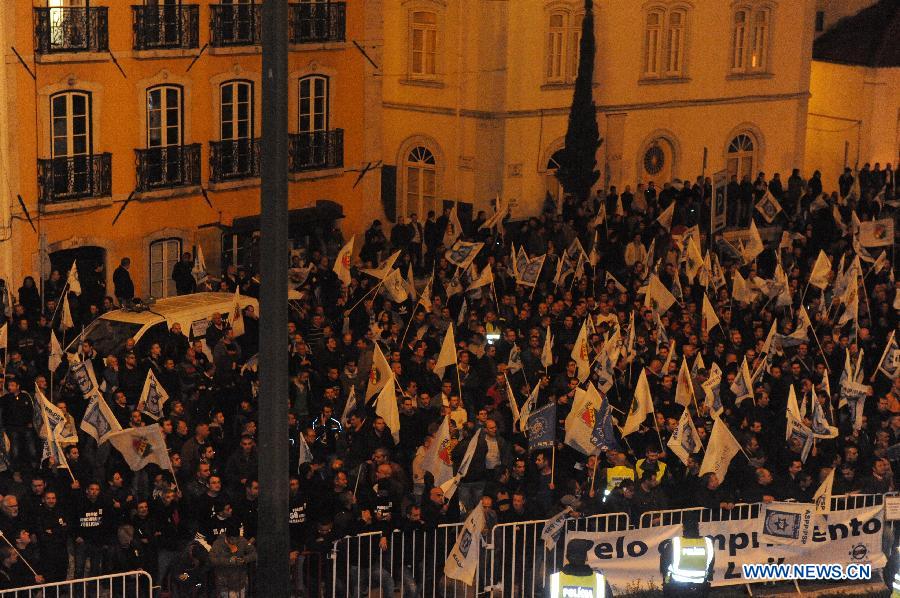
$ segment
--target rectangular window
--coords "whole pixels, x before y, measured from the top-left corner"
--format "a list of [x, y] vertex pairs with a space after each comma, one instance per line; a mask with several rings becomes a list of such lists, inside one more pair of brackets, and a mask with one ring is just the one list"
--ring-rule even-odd
[[647, 15], [647, 25], [645, 33], [644, 54], [645, 54], [644, 67], [644, 76], [659, 76], [659, 56], [662, 12], [652, 12]]
[[666, 46], [666, 76], [677, 76], [681, 75], [682, 70], [684, 35], [684, 13], [679, 11], [674, 11], [669, 14], [667, 31]]
[[583, 15], [576, 15], [572, 20], [569, 37], [569, 48], [568, 52], [569, 58], [569, 80], [574, 81], [577, 76], [578, 69], [578, 65], [580, 58], [580, 44], [582, 36], [582, 31]]
[[414, 12], [412, 16], [410, 38], [411, 51], [410, 66], [410, 75], [424, 77], [433, 77], [436, 73], [436, 51], [437, 23], [436, 14], [431, 12]]
[[252, 84], [245, 81], [231, 81], [223, 84], [220, 91], [221, 103], [221, 140], [247, 139], [252, 137]]
[[733, 37], [733, 51], [732, 70], [737, 71], [742, 71], [744, 67], [746, 48], [746, 31], [747, 11], [740, 10], [735, 13]]
[[53, 97], [51, 101], [52, 123], [51, 129], [52, 141], [51, 148], [53, 157], [68, 157], [86, 155], [90, 153], [91, 144], [90, 139], [90, 97], [84, 93], [64, 93]]
[[299, 108], [298, 112], [299, 118], [298, 133], [306, 133], [328, 130], [328, 78], [321, 76], [310, 76], [300, 79], [299, 102]]
[[564, 77], [563, 64], [563, 56], [566, 31], [565, 24], [565, 15], [559, 14], [554, 14], [550, 16], [550, 23], [548, 37], [547, 55], [548, 57], [547, 80], [551, 82], [561, 81]]
[[162, 298], [176, 295], [175, 283], [171, 278], [171, 274], [181, 254], [181, 239], [165, 239], [150, 243], [150, 295], [156, 298]]
[[181, 113], [182, 109], [181, 100], [181, 87], [159, 87], [148, 90], [147, 95], [147, 124], [148, 148], [181, 145], [182, 141], [181, 130]]
[[753, 33], [750, 61], [750, 69], [754, 71], [762, 71], [766, 70], [769, 24], [769, 12], [766, 10], [760, 10], [754, 14]]

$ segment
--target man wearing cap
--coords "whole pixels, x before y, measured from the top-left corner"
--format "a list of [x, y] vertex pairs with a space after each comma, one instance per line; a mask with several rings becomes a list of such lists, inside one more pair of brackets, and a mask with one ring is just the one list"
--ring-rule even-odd
[[687, 510], [682, 519], [683, 530], [682, 535], [663, 542], [660, 547], [660, 571], [663, 577], [663, 596], [691, 596], [704, 597], [708, 595], [714, 569], [715, 554], [712, 540], [699, 534], [699, 512]]
[[611, 589], [604, 575], [595, 571], [586, 564], [588, 551], [594, 544], [589, 540], [572, 540], [566, 548], [566, 558], [568, 562], [560, 571], [550, 575], [547, 586], [547, 597], [552, 598], [605, 598], [613, 596]]

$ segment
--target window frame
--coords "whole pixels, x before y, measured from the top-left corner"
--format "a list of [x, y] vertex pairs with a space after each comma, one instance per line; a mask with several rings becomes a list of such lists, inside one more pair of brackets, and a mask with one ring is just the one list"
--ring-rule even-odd
[[[247, 79], [230, 79], [219, 84], [219, 141], [237, 141], [255, 138], [255, 92], [254, 81]], [[242, 86], [247, 88], [247, 115], [246, 119], [247, 135], [238, 134], [241, 122], [239, 115], [239, 108], [241, 103], [239, 99], [239, 90]], [[232, 129], [231, 136], [226, 137], [224, 130], [226, 123], [225, 113], [226, 103], [223, 96], [226, 88], [231, 88], [232, 98], [231, 105], [232, 115], [230, 125]]]
[[[547, 22], [546, 64], [545, 79], [546, 83], [565, 83], [567, 79], [567, 64], [566, 46], [569, 33], [569, 23], [570, 12], [558, 8], [549, 12]], [[554, 26], [553, 22], [556, 17], [561, 20], [560, 25]]]
[[[653, 7], [646, 11], [644, 22], [644, 32], [642, 46], [644, 57], [642, 67], [642, 76], [645, 78], [657, 78], [661, 77], [661, 49], [664, 36], [666, 13], [666, 9], [662, 7]], [[653, 16], [657, 17], [657, 23], [651, 24], [650, 20]], [[651, 48], [651, 39], [653, 43]]]
[[[732, 18], [732, 58], [730, 68], [731, 73], [737, 75], [751, 75], [769, 72], [769, 58], [772, 30], [773, 7], [768, 4], [740, 4], [733, 7]], [[741, 53], [738, 57], [738, 27], [736, 15], [740, 13], [744, 13], [745, 17], [740, 37]]]
[[[301, 134], [329, 131], [330, 127], [331, 108], [330, 104], [331, 98], [331, 76], [319, 73], [313, 73], [299, 77], [297, 81], [297, 132]], [[316, 114], [315, 103], [318, 96], [315, 89], [316, 83], [321, 81], [323, 85], [322, 104], [322, 121], [323, 125], [320, 129], [315, 126]], [[304, 100], [303, 88], [305, 83], [309, 84], [310, 93]], [[304, 116], [308, 117], [310, 124], [307, 128], [302, 127]], [[309, 108], [308, 113], [304, 108]]]
[[[424, 141], [412, 145], [404, 153], [402, 174], [403, 188], [403, 202], [406, 213], [426, 213], [431, 209], [435, 209], [434, 205], [439, 195], [438, 186], [438, 159], [436, 153]], [[412, 193], [410, 176], [412, 171], [416, 171], [416, 187], [415, 194]], [[430, 176], [432, 183], [432, 191], [430, 195], [426, 194], [426, 180]], [[420, 155], [416, 161], [411, 159], [416, 152]], [[432, 205], [425, 205], [430, 201]]]
[[[171, 270], [167, 257], [166, 248], [169, 243], [173, 242], [177, 242], [177, 250], [174, 256], [174, 263], [177, 263], [180, 258], [184, 244], [183, 238], [178, 237], [166, 237], [154, 240], [148, 245], [148, 287], [150, 295], [156, 298], [163, 298], [175, 296], [176, 294], [174, 282], [171, 278]], [[153, 267], [154, 265], [153, 252], [155, 246], [162, 246], [162, 269], [161, 274], [162, 278], [158, 281], [154, 281]], [[154, 288], [154, 284], [162, 284], [163, 293], [158, 295], [153, 292]], [[169, 293], [169, 287], [170, 283], [172, 287], [172, 294]]]
[[[185, 146], [185, 101], [184, 86], [175, 84], [161, 84], [146, 88], [145, 101], [146, 137], [146, 148], [169, 147]], [[171, 109], [169, 105], [168, 94], [169, 90], [177, 92], [177, 105], [178, 121], [177, 128], [177, 143], [170, 143], [168, 130], [173, 126], [164, 123], [163, 114]], [[151, 126], [151, 112], [155, 111], [150, 109], [150, 95], [156, 91], [160, 92], [160, 123], [158, 127]], [[160, 139], [166, 141], [155, 145], [151, 143], [152, 133], [157, 128], [160, 132]]]
[[[438, 78], [438, 50], [440, 43], [439, 37], [440, 29], [440, 18], [437, 10], [422, 8], [414, 8], [409, 11], [408, 23], [408, 61], [407, 74], [410, 79], [421, 80], [434, 80]], [[434, 23], [417, 22], [416, 15], [433, 15]], [[422, 45], [421, 50], [416, 50], [416, 36], [417, 32], [421, 33]], [[416, 54], [421, 52], [421, 68], [416, 70]], [[428, 63], [426, 58], [431, 55], [430, 72], [427, 67]], [[428, 48], [429, 36], [432, 44], [430, 52]]]
[[[759, 141], [756, 134], [749, 130], [740, 130], [733, 134], [727, 144], [725, 154], [725, 163], [729, 178], [735, 173], [740, 182], [744, 174], [748, 174], [752, 181], [753, 177], [753, 173], [759, 170], [759, 164], [760, 150]], [[742, 138], [749, 140], [750, 146], [749, 150], [742, 146], [740, 142]], [[742, 171], [741, 167], [745, 160], [749, 160], [749, 167]], [[736, 161], [736, 167], [732, 170], [731, 165], [731, 161]], [[735, 148], [734, 152], [731, 148]]]
[[[662, 65], [664, 69], [661, 74], [665, 78], [677, 78], [683, 76], [687, 25], [687, 10], [681, 7], [673, 7], [666, 11], [665, 30]], [[673, 25], [673, 19], [676, 15], [680, 17], [680, 22], [677, 26]]]
[[[58, 92], [49, 96], [50, 124], [50, 158], [67, 158], [93, 155], [93, 100], [92, 93], [85, 90], [78, 89]], [[74, 101], [75, 97], [84, 98], [85, 105], [84, 122], [85, 152], [76, 153], [73, 149], [76, 135], [74, 132], [75, 126]], [[61, 136], [56, 136], [55, 125], [57, 117], [55, 110], [55, 100], [65, 97], [65, 113], [63, 117], [66, 123], [65, 133], [66, 145], [66, 154], [57, 154], [56, 149], [56, 139]]]

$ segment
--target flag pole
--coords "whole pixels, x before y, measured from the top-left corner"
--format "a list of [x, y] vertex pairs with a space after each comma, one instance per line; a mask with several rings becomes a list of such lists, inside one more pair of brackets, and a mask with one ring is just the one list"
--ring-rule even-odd
[[556, 443], [555, 438], [552, 446], [551, 467], [551, 478], [550, 485], [554, 487], [555, 474], [555, 470], [556, 448]]
[[655, 409], [652, 414], [654, 424], [660, 445], [661, 452], [665, 453], [665, 446], [663, 443], [658, 425], [658, 422], [656, 416]]
[[25, 564], [35, 577], [38, 577], [39, 575], [28, 562], [16, 547], [13, 545], [2, 531], [0, 531], [0, 535], [3, 539], [17, 555], [21, 561]]
[[420, 301], [417, 301], [411, 312], [410, 317], [402, 338], [400, 344], [401, 348], [404, 345], [405, 339], [408, 333], [411, 323], [415, 316], [417, 308], [420, 304]]
[[592, 470], [590, 491], [589, 492], [589, 496], [592, 497], [595, 495], [595, 486], [596, 474], [599, 461], [599, 454], [595, 456], [595, 462]]
[[349, 315], [352, 311], [370, 295], [377, 291], [383, 283], [383, 279], [380, 279], [378, 284], [371, 290], [367, 292], [364, 296], [351, 307], [345, 311], [345, 314]]

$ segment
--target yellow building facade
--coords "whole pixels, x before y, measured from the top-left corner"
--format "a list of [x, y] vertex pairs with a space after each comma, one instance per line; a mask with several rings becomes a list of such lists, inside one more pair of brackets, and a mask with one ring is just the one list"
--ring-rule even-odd
[[[217, 3], [146, 0], [145, 4], [104, 0], [8, 0], [1, 18], [4, 55], [0, 136], [4, 209], [9, 209], [0, 264], [15, 290], [26, 275], [47, 277], [51, 268], [67, 269], [73, 259], [105, 267], [110, 295], [112, 272], [124, 256], [132, 259], [131, 274], [139, 296], [163, 297], [175, 293], [170, 274], [179, 253], [201, 246], [210, 272], [216, 275], [226, 262], [255, 265], [258, 234], [261, 98], [260, 5], [237, 1]], [[304, 243], [337, 223], [348, 237], [379, 215], [380, 170], [373, 167], [380, 158], [380, 81], [375, 74], [380, 55], [380, 3], [351, 1], [299, 2], [290, 4], [289, 106], [291, 238]], [[29, 215], [19, 205], [19, 194]]]
[[[576, 70], [583, 0], [532, 0], [525, 2], [394, 0], [385, 5], [384, 134], [385, 177], [394, 176], [397, 213], [439, 211], [445, 199], [472, 203], [477, 213], [499, 193], [510, 202], [514, 218], [538, 214], [545, 194], [562, 195], [554, 177], [554, 155], [563, 145]], [[700, 175], [706, 158], [706, 174], [725, 169], [737, 175], [780, 172], [785, 181], [793, 167], [802, 168], [816, 1], [594, 0], [596, 51], [594, 95], [603, 143], [597, 155], [601, 186], [661, 182]]]

